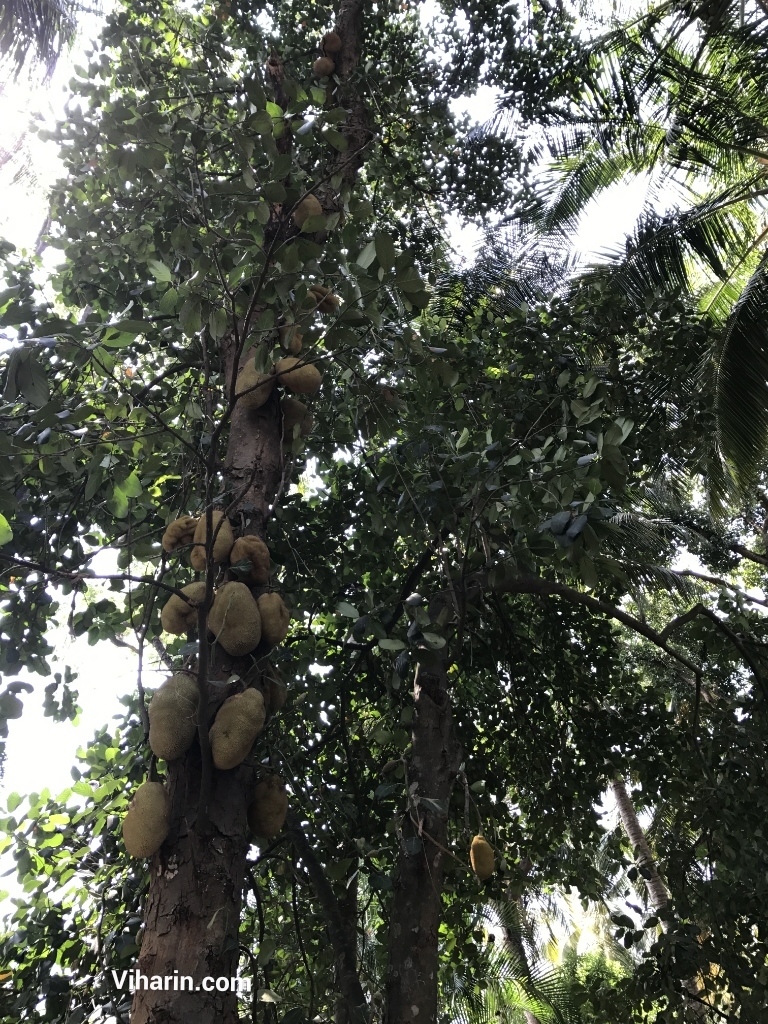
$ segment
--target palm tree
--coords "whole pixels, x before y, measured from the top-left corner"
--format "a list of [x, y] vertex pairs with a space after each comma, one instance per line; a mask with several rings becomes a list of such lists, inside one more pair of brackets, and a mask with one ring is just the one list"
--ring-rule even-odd
[[[757, 0], [661, 0], [639, 16], [597, 36], [587, 49], [589, 68], [579, 94], [546, 118], [531, 137], [532, 159], [548, 160], [528, 222], [542, 235], [568, 248], [589, 204], [611, 187], [645, 175], [648, 183], [646, 204], [631, 236], [589, 272], [594, 278], [609, 274], [640, 307], [649, 291], [683, 293], [697, 301], [702, 319], [715, 338], [699, 370], [703, 387], [711, 387], [717, 416], [716, 446], [723, 474], [712, 479], [715, 498], [732, 482], [749, 486], [762, 471], [768, 451], [768, 254], [768, 67], [764, 61], [768, 35], [768, 4]], [[490, 135], [504, 135], [521, 127], [516, 95], [501, 98], [496, 116], [484, 129]]]
[[0, 9], [0, 75], [16, 78], [25, 70], [30, 75], [42, 71], [44, 79], [50, 77], [60, 56], [73, 39], [76, 31], [76, 15], [83, 10], [83, 6], [71, 0], [6, 0]]

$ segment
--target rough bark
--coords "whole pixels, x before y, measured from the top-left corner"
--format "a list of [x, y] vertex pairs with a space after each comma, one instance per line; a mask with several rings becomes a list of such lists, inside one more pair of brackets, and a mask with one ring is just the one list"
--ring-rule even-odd
[[253, 784], [254, 769], [243, 766], [228, 772], [213, 772], [208, 832], [200, 836], [195, 829], [201, 772], [200, 748], [196, 743], [184, 758], [170, 765], [167, 784], [172, 799], [173, 829], [165, 844], [152, 860], [144, 932], [137, 968], [142, 976], [192, 977], [194, 991], [173, 991], [173, 979], [167, 992], [137, 988], [131, 1014], [131, 1024], [185, 1024], [192, 1019], [211, 1024], [237, 1024], [237, 992], [203, 991], [203, 978], [237, 978], [239, 953], [238, 940], [242, 884], [249, 841], [245, 811]]
[[445, 660], [435, 656], [423, 660], [417, 670], [414, 687], [415, 709], [411, 755], [408, 773], [409, 805], [400, 836], [397, 877], [391, 902], [385, 1024], [431, 1024], [437, 1020], [438, 989], [438, 933], [442, 915], [442, 895], [449, 801], [461, 760], [461, 748], [454, 734]]
[[[358, 881], [359, 875], [357, 870], [346, 886], [342, 895], [339, 899], [339, 908], [342, 925], [345, 932], [345, 948], [355, 950], [355, 960], [357, 949], [358, 910]], [[334, 1010], [334, 1024], [354, 1024], [354, 1020], [349, 1011], [349, 1001], [341, 997], [336, 1003]], [[336, 972], [337, 986], [340, 981], [342, 968], [337, 959]]]

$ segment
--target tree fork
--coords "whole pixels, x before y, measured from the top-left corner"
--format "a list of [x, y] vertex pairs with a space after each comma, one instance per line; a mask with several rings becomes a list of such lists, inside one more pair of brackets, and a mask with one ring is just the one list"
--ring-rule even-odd
[[462, 751], [454, 732], [444, 653], [430, 654], [424, 651], [417, 669], [414, 682], [415, 715], [412, 736], [412, 752], [408, 769], [408, 809], [400, 835], [398, 867], [390, 911], [389, 962], [385, 1024], [433, 1024], [437, 1018], [438, 992], [438, 934], [442, 916], [442, 897], [449, 800], [459, 769]]

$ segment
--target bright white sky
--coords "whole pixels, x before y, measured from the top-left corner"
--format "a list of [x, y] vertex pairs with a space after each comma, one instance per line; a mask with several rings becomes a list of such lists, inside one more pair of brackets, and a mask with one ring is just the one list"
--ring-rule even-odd
[[[30, 793], [48, 788], [54, 795], [68, 786], [76, 748], [85, 745], [97, 728], [110, 723], [113, 715], [121, 709], [116, 699], [135, 687], [135, 661], [134, 656], [105, 642], [92, 649], [84, 637], [73, 641], [62, 626], [53, 638], [60, 666], [68, 663], [79, 675], [75, 684], [83, 711], [77, 724], [55, 723], [42, 716], [42, 689], [47, 681], [35, 676], [35, 695], [21, 694], [25, 707], [23, 718], [10, 722], [4, 778], [0, 784], [0, 798], [4, 802], [10, 792]], [[47, 212], [45, 191], [60, 174], [55, 145], [29, 136], [30, 162], [35, 168], [41, 187], [31, 192], [21, 186], [4, 189], [4, 203], [0, 213], [0, 234], [22, 249], [33, 249]], [[631, 227], [645, 199], [645, 187], [643, 183], [618, 187], [586, 213], [576, 244], [586, 254], [617, 243]], [[21, 135], [30, 113], [40, 112], [49, 123], [62, 116], [73, 65], [85, 63], [82, 52], [89, 44], [82, 40], [71, 59], [62, 61], [50, 86], [31, 93], [27, 86], [20, 86], [2, 97], [3, 131], [6, 138], [17, 131]], [[490, 118], [494, 108], [494, 92], [484, 87], [475, 97], [458, 107], [480, 123]], [[469, 256], [480, 240], [480, 231], [472, 226], [463, 226], [455, 216], [450, 221], [456, 251]], [[151, 648], [144, 683], [150, 687], [159, 683]], [[96, 571], [113, 571], [107, 563]], [[3, 884], [10, 888], [11, 879], [3, 879]]]

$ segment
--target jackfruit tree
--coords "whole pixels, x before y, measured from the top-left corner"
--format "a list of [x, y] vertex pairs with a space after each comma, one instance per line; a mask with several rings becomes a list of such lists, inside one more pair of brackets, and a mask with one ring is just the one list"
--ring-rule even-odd
[[[764, 494], [760, 474], [735, 486], [718, 446], [711, 359], [723, 327], [688, 292], [626, 278], [633, 261], [576, 275], [561, 241], [525, 234], [547, 189], [532, 140], [595, 90], [605, 65], [562, 5], [442, 4], [450, 19], [426, 31], [419, 3], [173, 5], [156, 0], [116, 6], [87, 67], [77, 69], [67, 120], [57, 129], [67, 174], [53, 189], [49, 245], [62, 249], [62, 265], [41, 287], [37, 262], [6, 249], [0, 323], [13, 341], [3, 358], [0, 519], [2, 727], [12, 729], [27, 690], [60, 669], [45, 630], [58, 615], [93, 644], [131, 646], [138, 685], [73, 769], [70, 791], [9, 798], [2, 843], [24, 885], [0, 949], [0, 1021], [264, 1022], [487, 1019], [562, 1021], [757, 1019], [766, 1010], [766, 670]], [[544, 895], [557, 891], [611, 912], [610, 955], [543, 964], [525, 926]], [[486, 83], [519, 95], [519, 132], [510, 138], [469, 130], [448, 103]], [[490, 233], [474, 265], [456, 267], [447, 242], [446, 214], [504, 214], [515, 227]], [[252, 994], [157, 984], [130, 994], [116, 978], [136, 969], [146, 977], [251, 978]], [[44, 683], [49, 714], [74, 717], [77, 681], [69, 666]], [[625, 831], [605, 821], [601, 801], [614, 792]], [[717, 479], [718, 518], [706, 512], [710, 480]], [[114, 553], [113, 572], [90, 567], [104, 550]]]

